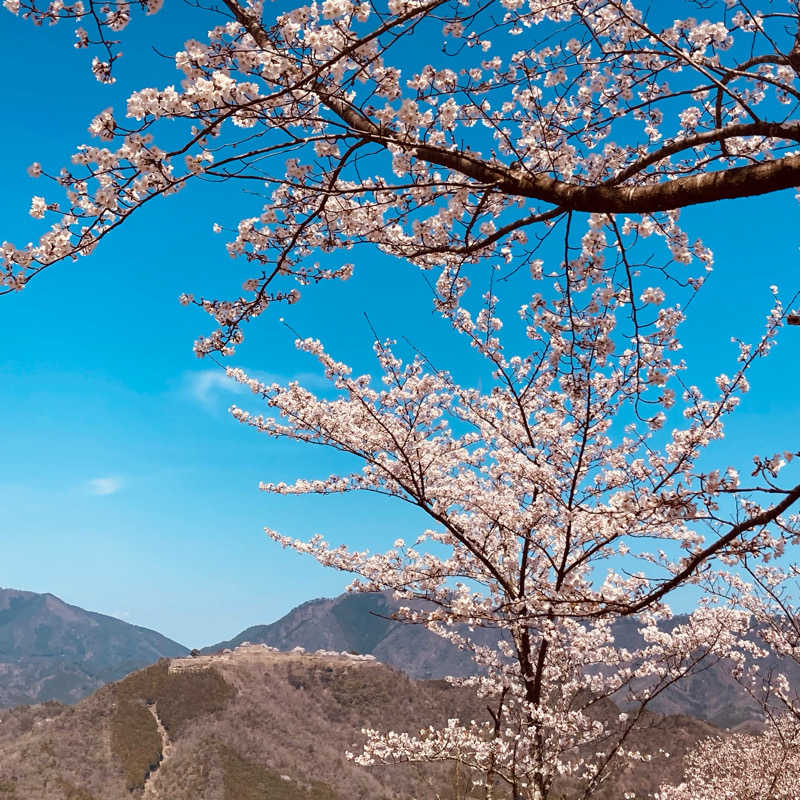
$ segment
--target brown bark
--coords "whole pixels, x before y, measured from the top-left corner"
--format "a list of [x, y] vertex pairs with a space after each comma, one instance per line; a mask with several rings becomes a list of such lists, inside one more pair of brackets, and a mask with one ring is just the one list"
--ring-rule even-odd
[[[800, 139], [800, 127], [793, 125], [756, 122], [703, 133], [672, 144], [626, 169], [622, 174], [603, 184], [590, 186], [569, 183], [543, 175], [537, 175], [489, 163], [474, 155], [421, 144], [405, 143], [340, 97], [313, 74], [294, 87], [300, 89], [304, 85], [355, 134], [384, 145], [395, 144], [408, 147], [416, 158], [460, 173], [485, 185], [510, 194], [553, 204], [562, 210], [595, 213], [652, 213], [721, 200], [760, 195], [800, 186], [800, 156], [792, 155], [760, 163], [703, 172], [699, 174], [671, 179], [645, 186], [618, 186], [619, 181], [639, 172], [660, 158], [690, 149], [693, 145], [742, 135]], [[243, 10], [236, 0], [222, 0], [261, 47], [268, 44], [259, 21]], [[410, 11], [403, 19], [416, 15]]]
[[[563, 210], [596, 213], [650, 213], [721, 200], [766, 194], [800, 185], [800, 156], [789, 156], [765, 162], [713, 171], [672, 179], [646, 186], [616, 186], [613, 180], [605, 184], [591, 186], [572, 184], [542, 175], [535, 175], [490, 164], [466, 152], [455, 152], [423, 144], [411, 147], [414, 156], [426, 162], [447, 168], [512, 195], [526, 197], [557, 205]], [[335, 97], [318, 81], [313, 86], [322, 103], [354, 131], [374, 141], [388, 144], [396, 140], [358, 110]], [[756, 123], [752, 125], [734, 126], [736, 130], [718, 132], [703, 138], [723, 140], [731, 135], [741, 135], [746, 128], [749, 135], [787, 135], [787, 126]], [[669, 148], [674, 152], [689, 148], [691, 144], [685, 143]], [[797, 137], [797, 128], [790, 131]]]

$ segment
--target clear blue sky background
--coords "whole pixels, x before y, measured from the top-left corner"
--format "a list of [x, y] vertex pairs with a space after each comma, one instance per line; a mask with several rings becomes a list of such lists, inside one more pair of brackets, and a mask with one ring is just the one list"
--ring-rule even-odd
[[[71, 603], [156, 629], [191, 647], [230, 637], [248, 625], [271, 622], [305, 599], [341, 592], [348, 578], [274, 545], [262, 532], [264, 524], [300, 538], [316, 532], [353, 545], [379, 547], [414, 529], [415, 516], [373, 497], [274, 498], [257, 491], [258, 481], [327, 476], [336, 463], [323, 453], [265, 439], [235, 423], [224, 411], [236, 397], [212, 362], [193, 357], [192, 340], [211, 328], [205, 314], [177, 305], [180, 292], [225, 296], [241, 281], [242, 271], [224, 252], [224, 236], [214, 236], [210, 224], [259, 213], [253, 199], [230, 192], [194, 191], [152, 206], [82, 261], [49, 269], [22, 293], [0, 298], [0, 585], [56, 594]], [[206, 27], [193, 10], [174, 2], [162, 16], [136, 19], [127, 32], [116, 87], [100, 87], [89, 74], [87, 55], [71, 48], [72, 28], [38, 29], [0, 10], [0, 46], [6, 66], [0, 76], [3, 104], [0, 238], [20, 244], [38, 237], [43, 225], [26, 214], [33, 194], [57, 195], [49, 184], [28, 179], [25, 169], [34, 160], [55, 173], [86, 135], [90, 117], [136, 88], [179, 81], [171, 65], [150, 51], [150, 42], [172, 54], [189, 35], [201, 37]], [[693, 380], [709, 386], [715, 372], [734, 370], [735, 355], [729, 336], [757, 337], [770, 303], [769, 284], [776, 282], [787, 295], [800, 287], [798, 205], [791, 191], [778, 196], [695, 209], [685, 215], [691, 234], [701, 235], [716, 252], [717, 269], [692, 309], [684, 340]], [[432, 313], [429, 293], [419, 272], [368, 251], [358, 253], [356, 277], [349, 282], [309, 288], [298, 305], [267, 316], [247, 331], [247, 340], [232, 363], [273, 376], [300, 377], [315, 365], [294, 353], [291, 335], [276, 320], [282, 312], [303, 335], [320, 335], [335, 354], [362, 370], [371, 367], [371, 335], [362, 315], [366, 310], [381, 336], [408, 336], [442, 362], [461, 358], [462, 349]], [[747, 468], [753, 453], [798, 448], [800, 330], [789, 328], [773, 356], [752, 374], [753, 389], [715, 454], [721, 463]]]

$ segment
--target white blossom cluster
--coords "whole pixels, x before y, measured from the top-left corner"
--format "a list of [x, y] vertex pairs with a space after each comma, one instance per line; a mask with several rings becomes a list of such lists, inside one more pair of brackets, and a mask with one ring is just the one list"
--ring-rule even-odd
[[[466, 0], [397, 1], [381, 9], [367, 3], [333, 0], [293, 7], [263, 7], [259, 1], [223, 0], [228, 19], [210, 30], [205, 41], [190, 39], [174, 57], [180, 80], [132, 91], [122, 112], [103, 111], [88, 126], [99, 143], [80, 146], [69, 167], [51, 172], [36, 163], [30, 173], [54, 180], [65, 199], [38, 194], [30, 214], [52, 222], [38, 242], [23, 246], [1, 243], [0, 277], [7, 291], [21, 288], [46, 266], [92, 252], [98, 242], [152, 197], [179, 192], [197, 179], [238, 180], [267, 198], [250, 216], [214, 227], [229, 233], [228, 252], [253, 266], [239, 297], [191, 300], [212, 315], [218, 328], [195, 344], [198, 356], [214, 351], [230, 353], [242, 337], [241, 326], [275, 302], [296, 302], [300, 289], [284, 285], [288, 277], [303, 285], [352, 275], [351, 247], [364, 242], [449, 277], [442, 285], [457, 288], [462, 271], [477, 262], [534, 263], [538, 241], [555, 226], [574, 226], [573, 215], [595, 214], [635, 241], [654, 233], [664, 240], [667, 263], [647, 253], [642, 285], [632, 291], [654, 303], [655, 277], [673, 265], [700, 265], [673, 277], [696, 288], [713, 262], [709, 249], [679, 228], [677, 209], [690, 204], [797, 185], [799, 124], [791, 118], [798, 94], [794, 65], [800, 63], [790, 19], [795, 6], [787, 0], [785, 13], [755, 14], [746, 3], [710, 2], [702, 6], [680, 1], [666, 26], [654, 26], [650, 15], [629, 0], [496, 0], [485, 5]], [[156, 13], [160, 0], [75, 1], [4, 0], [6, 8], [39, 24], [75, 20], [77, 47], [93, 50], [92, 70], [103, 83], [112, 81], [119, 37], [137, 12]], [[618, 236], [604, 236], [589, 216], [583, 268], [587, 279], [603, 280], [617, 262]], [[404, 57], [412, 33], [441, 39], [443, 52], [437, 61]], [[629, 269], [619, 284], [639, 283], [638, 270]]]
[[713, 737], [702, 742], [699, 749], [687, 755], [686, 781], [677, 786], [664, 786], [655, 796], [655, 800], [796, 800], [800, 783], [800, 721], [794, 715], [783, 715], [772, 720], [763, 735], [741, 734], [723, 738]]

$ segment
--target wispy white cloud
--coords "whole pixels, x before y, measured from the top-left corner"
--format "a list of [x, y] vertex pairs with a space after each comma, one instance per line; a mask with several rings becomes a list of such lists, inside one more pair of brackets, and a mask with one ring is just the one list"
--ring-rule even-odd
[[119, 491], [123, 486], [123, 482], [121, 478], [114, 476], [107, 476], [94, 478], [88, 481], [88, 488], [91, 494], [98, 496], [105, 496], [113, 494]]
[[228, 378], [222, 370], [205, 370], [188, 372], [184, 374], [185, 386], [189, 394], [194, 400], [205, 408], [210, 410], [217, 407], [220, 396], [224, 394], [243, 394], [248, 391], [246, 387]]
[[[210, 369], [184, 373], [184, 389], [193, 400], [209, 411], [220, 407], [225, 396], [246, 395], [250, 393], [250, 388], [231, 379], [220, 369]], [[310, 390], [320, 391], [331, 388], [331, 384], [322, 376], [312, 373], [304, 372], [288, 377], [278, 374], [244, 369], [248, 375], [266, 384], [275, 382], [285, 384], [291, 381], [296, 381]]]

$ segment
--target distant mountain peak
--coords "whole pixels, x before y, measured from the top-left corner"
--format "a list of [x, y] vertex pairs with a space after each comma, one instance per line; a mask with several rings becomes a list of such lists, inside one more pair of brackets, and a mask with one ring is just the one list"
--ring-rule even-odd
[[[345, 593], [333, 598], [320, 598], [302, 603], [274, 623], [249, 627], [231, 639], [202, 649], [200, 653], [211, 653], [227, 648], [234, 648], [245, 641], [273, 646], [284, 652], [300, 646], [311, 652], [319, 650], [344, 651], [375, 655], [379, 661], [402, 670], [411, 677], [421, 679], [440, 678], [446, 675], [466, 675], [475, 673], [475, 664], [468, 655], [419, 625], [409, 625], [394, 621], [391, 617], [401, 605], [390, 592], [372, 593]], [[474, 636], [487, 643], [496, 640], [496, 633], [478, 630]]]
[[105, 683], [116, 680], [161, 658], [187, 655], [188, 649], [154, 631], [69, 604], [51, 593], [40, 593], [0, 587], [0, 671], [3, 677], [0, 687], [0, 707], [54, 700], [69, 703], [75, 702]]

